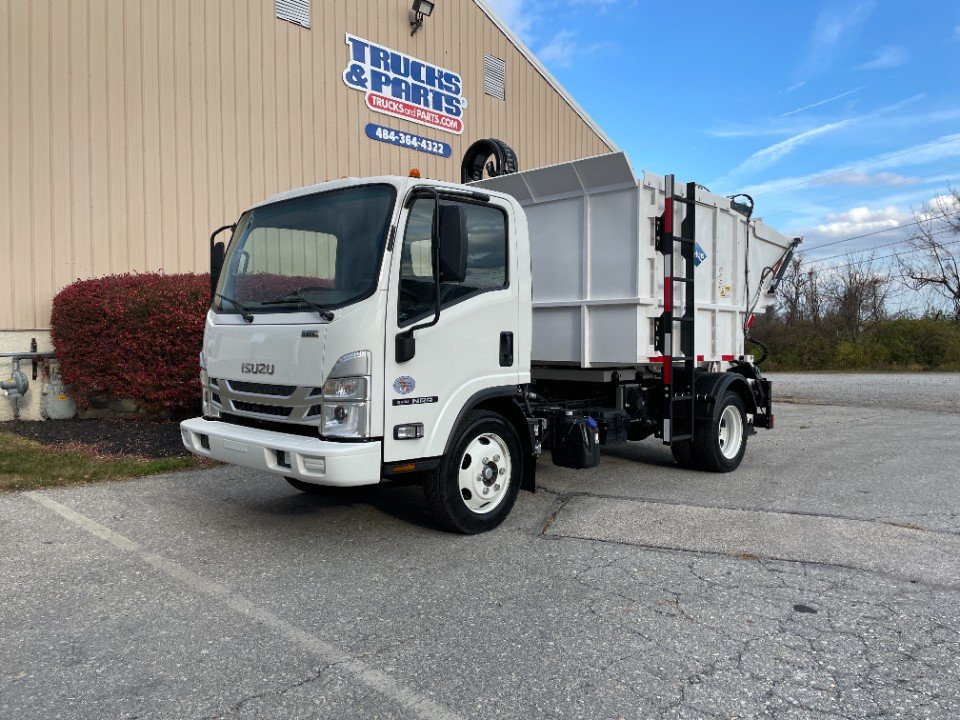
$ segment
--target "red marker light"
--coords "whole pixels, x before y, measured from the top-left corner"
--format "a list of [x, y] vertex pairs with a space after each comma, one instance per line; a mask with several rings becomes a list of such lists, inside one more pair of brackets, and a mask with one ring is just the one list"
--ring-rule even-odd
[[419, 169], [415, 168], [412, 168], [409, 172], [409, 177], [417, 178], [421, 178], [421, 174]]

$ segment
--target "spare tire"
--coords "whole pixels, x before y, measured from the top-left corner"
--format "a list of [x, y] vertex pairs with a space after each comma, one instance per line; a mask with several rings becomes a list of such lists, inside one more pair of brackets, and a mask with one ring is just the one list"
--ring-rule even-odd
[[483, 179], [485, 169], [488, 177], [496, 177], [517, 172], [519, 168], [518, 160], [515, 152], [504, 142], [495, 138], [489, 138], [476, 141], [465, 152], [461, 165], [461, 182], [465, 184], [478, 181]]

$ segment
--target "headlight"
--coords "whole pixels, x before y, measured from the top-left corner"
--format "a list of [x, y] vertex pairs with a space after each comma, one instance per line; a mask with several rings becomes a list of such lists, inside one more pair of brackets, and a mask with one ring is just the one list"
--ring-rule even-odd
[[346, 353], [339, 359], [330, 373], [331, 377], [322, 386], [322, 418], [320, 426], [320, 434], [325, 437], [356, 438], [365, 438], [370, 436], [371, 414], [369, 406], [370, 378], [372, 355], [368, 350]]
[[369, 436], [369, 405], [365, 402], [332, 402], [324, 401], [322, 408], [322, 414], [321, 435], [329, 437], [341, 437], [361, 438]]
[[346, 378], [337, 378], [328, 380], [324, 383], [323, 390], [323, 401], [332, 400], [338, 401], [342, 400], [359, 401], [368, 400], [368, 378], [362, 377], [350, 377]]

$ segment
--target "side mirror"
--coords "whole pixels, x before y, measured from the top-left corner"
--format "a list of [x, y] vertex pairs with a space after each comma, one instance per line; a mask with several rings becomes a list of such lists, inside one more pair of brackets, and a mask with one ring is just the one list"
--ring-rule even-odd
[[216, 242], [216, 237], [221, 233], [227, 230], [233, 231], [237, 226], [234, 224], [223, 226], [213, 231], [210, 236], [210, 268], [211, 298], [214, 297], [215, 292], [224, 263], [225, 253], [226, 248], [223, 242]]
[[397, 334], [395, 338], [395, 358], [397, 363], [403, 363], [412, 359], [416, 353], [416, 341], [412, 331]]
[[467, 236], [466, 215], [463, 206], [449, 205], [440, 207], [439, 240], [439, 282], [462, 283], [466, 277], [467, 245]]
[[211, 298], [216, 291], [220, 275], [224, 264], [225, 252], [225, 244], [222, 242], [217, 242], [211, 245], [210, 260], [210, 268]]

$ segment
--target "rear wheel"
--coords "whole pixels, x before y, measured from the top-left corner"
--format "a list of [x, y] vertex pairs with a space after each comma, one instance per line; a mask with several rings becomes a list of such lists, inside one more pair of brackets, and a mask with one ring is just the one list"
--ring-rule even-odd
[[512, 425], [501, 416], [490, 412], [472, 412], [456, 432], [451, 451], [444, 455], [440, 468], [428, 478], [424, 486], [426, 499], [436, 522], [447, 530], [467, 534], [474, 534], [490, 530], [502, 523], [514, 505], [520, 484], [523, 470], [523, 457], [519, 439]]
[[692, 455], [699, 469], [715, 472], [731, 472], [739, 466], [744, 456], [746, 448], [746, 413], [742, 399], [735, 392], [726, 392], [716, 406], [714, 417], [710, 422], [697, 424], [692, 447]]

